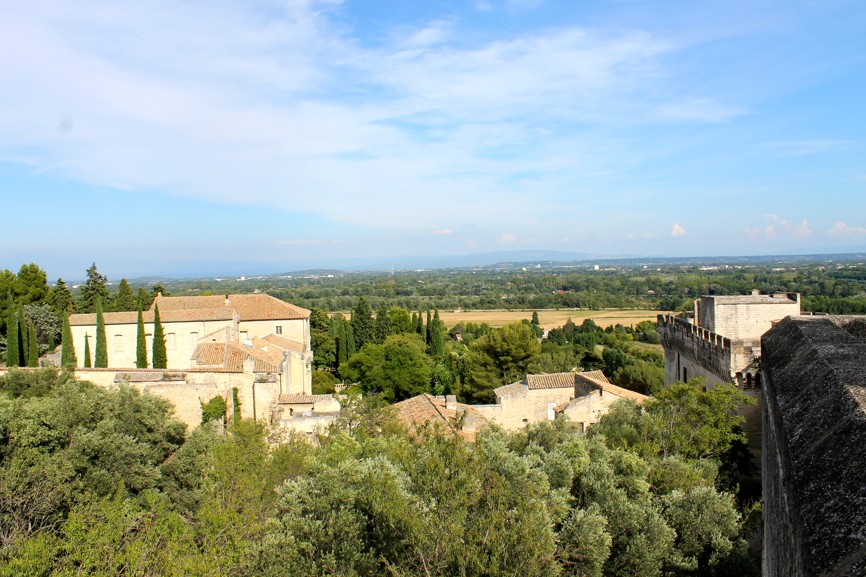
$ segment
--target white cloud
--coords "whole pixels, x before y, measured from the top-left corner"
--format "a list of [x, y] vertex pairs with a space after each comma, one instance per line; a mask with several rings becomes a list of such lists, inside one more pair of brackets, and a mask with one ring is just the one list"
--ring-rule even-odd
[[808, 237], [812, 235], [812, 231], [810, 228], [808, 220], [804, 219], [800, 224], [794, 226], [792, 230], [792, 234], [797, 237]]
[[862, 235], [866, 234], [866, 227], [856, 226], [850, 226], [841, 220], [837, 220], [835, 224], [827, 231], [827, 234], [832, 235], [848, 235], [853, 234]]
[[517, 241], [517, 237], [514, 233], [508, 232], [503, 232], [498, 239], [499, 243], [504, 244], [512, 244]]
[[764, 218], [773, 222], [781, 226], [788, 226], [788, 221], [781, 217], [776, 214], [767, 214]]
[[450, 235], [454, 234], [452, 230], [448, 228], [443, 228], [438, 230], [437, 230], [432, 233], [435, 236], [439, 236]]
[[759, 238], [761, 235], [761, 228], [756, 227], [745, 228], [743, 232], [746, 236], [750, 238]]
[[680, 237], [686, 235], [686, 232], [682, 226], [675, 222], [671, 229], [670, 234], [673, 237]]
[[765, 232], [766, 236], [771, 238], [776, 236], [777, 232], [775, 227], [773, 225], [769, 225], [765, 227]]

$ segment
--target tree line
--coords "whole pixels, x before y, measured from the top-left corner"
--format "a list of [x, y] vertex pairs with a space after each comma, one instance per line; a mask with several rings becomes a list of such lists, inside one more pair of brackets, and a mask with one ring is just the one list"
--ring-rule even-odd
[[624, 401], [586, 435], [564, 419], [509, 434], [495, 427], [481, 432], [472, 444], [438, 428], [409, 429], [373, 396], [349, 399], [339, 419], [313, 444], [294, 437], [280, 437], [256, 423], [235, 417], [225, 429], [208, 424], [191, 431], [172, 418], [169, 403], [126, 386], [108, 390], [75, 380], [69, 373], [50, 370], [10, 372], [0, 379], [0, 567], [0, 575], [185, 575], [506, 576], [613, 576], [758, 575], [745, 541], [754, 510], [735, 498], [736, 480], [727, 471], [731, 450], [743, 440], [732, 409], [744, 399], [732, 386], [704, 390], [700, 382], [673, 385], [640, 407]]
[[359, 297], [348, 319], [341, 313], [330, 315], [317, 308], [311, 311], [311, 340], [313, 352], [313, 391], [318, 394], [333, 392], [338, 381], [357, 385], [362, 392], [379, 394], [388, 401], [398, 401], [423, 393], [456, 395], [461, 401], [474, 404], [495, 402], [494, 388], [520, 380], [528, 373], [602, 370], [616, 384], [645, 394], [661, 388], [663, 380], [663, 359], [654, 322], [642, 322], [635, 327], [619, 325], [603, 329], [588, 319], [578, 326], [569, 319], [561, 328], [551, 329], [545, 337], [536, 312], [522, 322], [495, 328], [485, 323], [464, 323], [448, 329], [439, 318], [438, 310], [411, 312], [402, 308], [382, 305], [374, 312], [365, 297]]

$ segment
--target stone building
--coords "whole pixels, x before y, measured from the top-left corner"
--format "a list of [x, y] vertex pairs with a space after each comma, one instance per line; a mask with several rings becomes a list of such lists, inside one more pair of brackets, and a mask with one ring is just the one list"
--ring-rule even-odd
[[800, 312], [800, 294], [779, 294], [763, 295], [754, 290], [751, 295], [721, 296], [704, 296], [694, 302], [694, 313], [691, 319], [666, 315], [658, 316], [658, 329], [664, 349], [665, 384], [688, 380], [694, 377], [704, 377], [709, 385], [720, 383], [733, 383], [747, 389], [757, 385], [758, 363], [761, 353], [760, 339], [775, 323], [788, 316], [798, 316]]
[[397, 418], [414, 430], [422, 430], [426, 427], [442, 427], [443, 431], [448, 431], [470, 442], [474, 442], [478, 431], [489, 423], [476, 406], [457, 403], [455, 395], [437, 396], [426, 394], [422, 394], [397, 403], [393, 405]]
[[[151, 308], [143, 313], [147, 344], [148, 365], [152, 365], [152, 346], [154, 327], [154, 311], [158, 306], [166, 344], [167, 370], [203, 369], [242, 373], [245, 363], [252, 363], [252, 373], [272, 375], [277, 381], [279, 394], [289, 393], [306, 394], [311, 393], [311, 370], [312, 354], [310, 343], [309, 311], [264, 294], [175, 297], [157, 296]], [[132, 369], [136, 367], [137, 333], [137, 312], [109, 312], [104, 314], [109, 369]], [[96, 314], [72, 314], [69, 319], [78, 366], [83, 368], [85, 341], [92, 355], [95, 349]]]
[[527, 375], [523, 380], [494, 389], [497, 404], [472, 406], [490, 421], [498, 424], [507, 430], [516, 430], [524, 427], [528, 424], [554, 420], [559, 415], [565, 415], [585, 428], [598, 421], [612, 403], [624, 398], [642, 402], [645, 396], [611, 384], [601, 371]]
[[777, 324], [762, 339], [763, 452], [762, 462], [764, 537], [762, 574], [767, 577], [798, 577], [817, 576], [858, 577], [866, 575], [866, 401], [866, 317], [790, 317]]

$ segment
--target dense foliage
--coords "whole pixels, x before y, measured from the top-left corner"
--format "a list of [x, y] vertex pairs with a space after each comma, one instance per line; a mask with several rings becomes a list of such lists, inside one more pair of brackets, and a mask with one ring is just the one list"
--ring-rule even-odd
[[[718, 460], [683, 452], [676, 442], [664, 446], [664, 429], [656, 415], [678, 416], [678, 403], [724, 409], [725, 403], [695, 384], [662, 396], [644, 413], [625, 403], [587, 437], [563, 419], [510, 434], [493, 428], [482, 433], [473, 445], [436, 428], [409, 433], [370, 397], [352, 402], [317, 447], [290, 437], [274, 443], [256, 423], [236, 420], [223, 435], [221, 427], [205, 426], [189, 433], [171, 417], [168, 404], [124, 386], [112, 392], [74, 381], [66, 373], [12, 371], [0, 380], [0, 575], [426, 575], [592, 575], [597, 576], [756, 575], [744, 541], [744, 521], [730, 494], [717, 485]], [[703, 455], [724, 452], [733, 421], [714, 420]]]

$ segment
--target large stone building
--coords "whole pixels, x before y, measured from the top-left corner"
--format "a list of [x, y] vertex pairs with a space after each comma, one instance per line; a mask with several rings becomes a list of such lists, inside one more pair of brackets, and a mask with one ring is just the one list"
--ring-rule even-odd
[[708, 384], [733, 383], [748, 389], [757, 384], [759, 359], [761, 354], [761, 336], [780, 320], [788, 316], [798, 316], [800, 312], [800, 294], [779, 294], [763, 295], [754, 290], [751, 295], [722, 296], [704, 296], [694, 302], [694, 313], [691, 319], [665, 315], [658, 316], [658, 328], [664, 349], [665, 384], [688, 380], [694, 377], [704, 377]]
[[601, 371], [527, 375], [523, 380], [494, 389], [497, 404], [471, 406], [488, 420], [498, 424], [507, 430], [516, 430], [524, 427], [528, 424], [554, 420], [559, 415], [566, 415], [585, 429], [599, 420], [607, 412], [610, 405], [621, 399], [628, 399], [642, 403], [646, 396], [611, 384]]
[[[149, 310], [143, 313], [147, 344], [148, 366], [152, 365], [152, 347], [155, 310], [158, 306], [166, 344], [167, 370], [201, 369], [241, 373], [247, 371], [277, 380], [279, 394], [311, 394], [311, 360], [309, 311], [264, 294], [232, 295], [177, 297], [158, 296]], [[137, 335], [137, 312], [110, 312], [104, 314], [109, 369], [134, 369], [136, 365]], [[92, 356], [95, 350], [96, 314], [73, 314], [69, 319], [78, 366], [83, 367], [86, 342]]]

